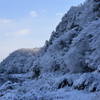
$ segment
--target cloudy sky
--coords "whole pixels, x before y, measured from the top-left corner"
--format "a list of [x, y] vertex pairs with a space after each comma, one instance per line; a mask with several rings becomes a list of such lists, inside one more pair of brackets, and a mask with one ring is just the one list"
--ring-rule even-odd
[[46, 39], [47, 40], [48, 40], [50, 36], [52, 31], [55, 30], [56, 27], [61, 20], [62, 16], [66, 13], [71, 6], [76, 6], [79, 4], [84, 2], [86, 0], [0, 0], [0, 47], [0, 61], [1, 61], [11, 53], [11, 52], [20, 48], [29, 48], [40, 47], [44, 45]]

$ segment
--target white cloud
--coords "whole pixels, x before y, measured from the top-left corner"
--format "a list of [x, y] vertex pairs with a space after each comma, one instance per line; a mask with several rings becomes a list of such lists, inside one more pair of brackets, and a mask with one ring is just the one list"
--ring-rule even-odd
[[63, 15], [63, 13], [57, 13], [54, 15]]
[[32, 11], [29, 13], [31, 16], [32, 17], [37, 17], [38, 16], [36, 11]]
[[17, 31], [9, 33], [8, 31], [5, 35], [4, 33], [4, 36], [17, 36], [26, 35], [30, 33], [32, 31], [29, 29], [23, 29], [18, 31]]
[[0, 22], [3, 23], [9, 23], [13, 20], [5, 19], [4, 19], [0, 18]]

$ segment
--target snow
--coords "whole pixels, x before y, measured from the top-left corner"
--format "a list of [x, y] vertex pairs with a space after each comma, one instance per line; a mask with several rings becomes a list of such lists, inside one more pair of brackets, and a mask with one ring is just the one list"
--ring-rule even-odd
[[42, 48], [28, 49], [20, 49], [15, 51], [8, 56], [0, 65], [0, 76], [8, 76], [14, 78], [23, 78], [26, 80], [22, 83], [13, 83], [9, 81], [4, 84], [4, 85], [0, 87], [0, 100], [100, 100], [100, 46], [100, 0], [85, 0], [87, 1], [83, 4], [76, 7], [72, 6], [68, 12], [63, 16], [62, 20], [56, 28], [56, 30], [52, 32], [51, 36], [49, 40], [45, 42], [44, 46]]
[[93, 98], [98, 98], [95, 96], [99, 94], [99, 92], [94, 93], [92, 92], [87, 92], [85, 89], [84, 91], [80, 90], [81, 91], [73, 89], [73, 87], [66, 86], [62, 88], [58, 89], [56, 88], [58, 87], [56, 86], [51, 85], [56, 83], [57, 86], [57, 83], [59, 84], [60, 80], [61, 82], [61, 77], [50, 77], [50, 79], [46, 79], [42, 78], [43, 79], [39, 78], [37, 82], [37, 79], [31, 80], [27, 79], [23, 84], [19, 84], [17, 83], [13, 84], [10, 82], [5, 83], [1, 88], [0, 91], [1, 94], [0, 99], [3, 100], [21, 100], [19, 99], [24, 100], [68, 100], [66, 99], [71, 100], [87, 100], [88, 97], [88, 100], [96, 100]]

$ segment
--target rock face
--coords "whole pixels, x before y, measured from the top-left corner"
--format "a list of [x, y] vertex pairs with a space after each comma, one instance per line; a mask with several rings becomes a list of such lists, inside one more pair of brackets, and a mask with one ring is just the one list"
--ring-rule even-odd
[[[28, 100], [30, 97], [30, 100], [66, 100], [66, 99], [70, 100], [74, 100], [74, 98], [76, 98], [75, 100], [88, 100], [99, 100], [100, 98], [99, 94], [100, 88], [100, 0], [87, 0], [84, 4], [77, 6], [72, 6], [68, 12], [63, 16], [62, 20], [56, 28], [56, 30], [52, 32], [52, 34], [49, 40], [45, 42], [45, 44], [34, 57], [34, 50], [30, 51], [24, 50], [19, 50], [14, 52], [8, 57], [0, 64], [0, 72], [8, 74], [13, 72], [13, 74], [18, 73], [27, 73], [31, 76], [32, 80], [30, 80], [30, 82], [23, 83], [19, 88], [15, 88], [13, 94], [17, 92], [16, 96], [22, 100]], [[83, 90], [87, 92], [88, 92], [88, 94], [77, 91], [75, 91], [75, 89], [79, 90]], [[1, 97], [2, 99], [6, 96], [5, 95]], [[81, 96], [76, 95], [80, 93]], [[63, 94], [61, 96], [61, 93], [65, 93]], [[81, 97], [82, 95], [86, 95], [82, 97]], [[90, 92], [94, 92], [95, 93], [90, 93]], [[22, 90], [19, 89], [21, 88]], [[71, 92], [74, 91], [76, 92]]]

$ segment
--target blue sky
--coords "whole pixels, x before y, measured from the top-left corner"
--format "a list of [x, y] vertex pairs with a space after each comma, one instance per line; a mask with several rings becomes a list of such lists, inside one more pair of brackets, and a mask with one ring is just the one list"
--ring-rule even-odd
[[85, 1], [86, 0], [0, 0], [0, 47], [1, 45], [0, 52], [0, 61], [1, 61], [11, 53], [11, 52], [20, 48], [27, 48], [42, 47], [44, 44], [46, 39], [47, 40], [48, 40], [50, 36], [52, 31], [55, 30], [56, 27], [61, 20], [62, 16], [68, 11], [71, 6], [76, 6]]

